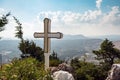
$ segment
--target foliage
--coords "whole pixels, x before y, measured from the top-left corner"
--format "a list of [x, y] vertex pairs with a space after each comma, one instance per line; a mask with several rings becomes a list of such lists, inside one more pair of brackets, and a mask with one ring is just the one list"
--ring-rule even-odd
[[111, 66], [114, 62], [115, 59], [120, 58], [120, 50], [119, 50], [113, 47], [115, 46], [113, 45], [112, 41], [110, 41], [107, 39], [105, 39], [101, 44], [100, 49], [97, 51], [94, 50], [93, 52], [96, 56], [97, 54], [97, 59], [104, 61], [102, 62], [104, 63], [108, 63], [106, 64], [110, 65], [110, 68]]
[[8, 13], [7, 14], [2, 16], [0, 19], [0, 31], [4, 30], [3, 27], [4, 26], [8, 23], [8, 21], [7, 17], [10, 16], [10, 12]]
[[74, 74], [73, 74], [76, 80], [105, 80], [105, 76], [106, 77], [102, 71], [104, 70], [100, 67], [102, 66], [95, 65], [92, 63], [87, 62], [83, 61], [79, 61], [76, 57], [75, 59], [72, 59], [71, 63], [71, 67], [72, 66], [74, 70]]
[[7, 18], [10, 14], [10, 12], [8, 13], [7, 14], [2, 16], [0, 19], [0, 32], [4, 30], [4, 27], [7, 23], [8, 25], [8, 19]]
[[32, 58], [26, 58], [24, 59], [20, 59], [22, 60], [16, 59], [15, 59], [9, 64], [7, 64], [3, 65], [3, 67], [2, 71], [0, 71], [1, 75], [0, 73], [0, 77], [2, 80], [4, 79], [11, 80], [44, 80], [45, 77], [50, 80], [52, 80], [52, 79], [48, 73], [48, 72], [45, 71], [43, 67], [43, 63], [38, 62], [36, 59]]
[[36, 45], [32, 40], [31, 42], [28, 40], [23, 40], [25, 41], [21, 41], [19, 44], [19, 49], [22, 53], [21, 57], [24, 58], [27, 56], [31, 56], [31, 57], [35, 58], [40, 61], [44, 61], [44, 51], [42, 50], [43, 49], [37, 46]]
[[57, 56], [57, 52], [56, 54], [53, 50], [53, 52], [50, 56], [50, 59], [59, 59]]
[[19, 49], [22, 53], [21, 57], [24, 58], [30, 56], [34, 58], [35, 58], [40, 61], [44, 61], [44, 54], [42, 53], [44, 53], [42, 49], [43, 48], [41, 48], [37, 46], [36, 45], [33, 41], [25, 40], [24, 41], [23, 36], [22, 25], [17, 18], [13, 16], [13, 17], [16, 22], [18, 26], [16, 26], [16, 30], [15, 37], [19, 38], [20, 40], [21, 38], [21, 42], [20, 42], [18, 47]]
[[116, 64], [120, 64], [120, 59], [118, 59], [116, 60], [115, 61]]
[[95, 58], [98, 59], [100, 61], [100, 65], [96, 65], [92, 63], [89, 63], [84, 61], [80, 61], [76, 58], [71, 61], [71, 65], [75, 71], [74, 73], [76, 80], [105, 80], [107, 76], [108, 72], [110, 69], [112, 64], [116, 61], [118, 63], [119, 63], [120, 53], [120, 51], [114, 47], [113, 43], [107, 39], [103, 41], [100, 46], [100, 49], [97, 51], [94, 50], [93, 53], [98, 56]]
[[16, 35], [14, 36], [20, 39], [23, 40], [23, 36], [22, 25], [17, 18], [13, 16], [13, 17], [17, 24], [16, 29], [16, 34], [15, 32]]
[[53, 52], [50, 56], [50, 66], [57, 66], [61, 63], [63, 62], [57, 57], [57, 52], [56, 54], [53, 50]]

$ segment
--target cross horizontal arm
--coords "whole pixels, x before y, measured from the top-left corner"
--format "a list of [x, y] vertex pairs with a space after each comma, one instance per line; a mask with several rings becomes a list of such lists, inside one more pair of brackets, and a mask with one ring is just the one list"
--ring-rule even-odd
[[44, 38], [44, 33], [41, 33], [35, 32], [34, 35], [35, 38]]
[[[63, 34], [59, 32], [56, 32], [52, 33], [48, 33], [48, 38], [55, 38], [59, 39], [63, 37]], [[39, 33], [35, 32], [34, 35], [35, 38], [44, 38], [44, 36], [45, 38], [44, 33]]]

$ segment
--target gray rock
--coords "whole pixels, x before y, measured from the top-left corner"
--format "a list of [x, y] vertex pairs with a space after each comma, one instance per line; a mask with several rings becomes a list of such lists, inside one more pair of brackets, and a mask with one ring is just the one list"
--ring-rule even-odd
[[59, 70], [61, 71], [57, 71], [53, 73], [53, 80], [74, 80], [74, 79], [71, 73], [68, 73], [70, 72]]
[[73, 72], [73, 68], [69, 65], [65, 63], [61, 63], [63, 64], [60, 64], [56, 67], [50, 67], [51, 74], [52, 73], [53, 73], [60, 70], [70, 72], [68, 73], [72, 73]]
[[108, 74], [108, 76], [106, 80], [120, 80], [120, 64], [113, 64], [111, 69]]

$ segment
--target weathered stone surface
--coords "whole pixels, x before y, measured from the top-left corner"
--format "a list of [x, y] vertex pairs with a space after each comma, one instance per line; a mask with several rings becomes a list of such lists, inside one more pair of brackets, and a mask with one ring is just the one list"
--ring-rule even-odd
[[57, 71], [53, 73], [53, 79], [56, 80], [74, 80], [73, 76], [71, 76], [73, 75], [68, 72], [60, 70], [61, 71]]
[[56, 67], [51, 67], [49, 68], [54, 80], [74, 80], [74, 78], [72, 74], [73, 72], [73, 68], [69, 65], [65, 63], [61, 63], [63, 64], [60, 64]]
[[113, 64], [111, 69], [106, 80], [120, 80], [120, 64]]
[[58, 68], [56, 67], [51, 67], [49, 68], [51, 73], [53, 74], [54, 72], [58, 71]]
[[59, 64], [58, 68], [59, 70], [68, 71], [70, 73], [72, 73], [73, 69], [71, 66], [65, 63], [61, 63], [63, 64]]
[[74, 72], [73, 71], [73, 68], [69, 65], [65, 63], [61, 63], [63, 64], [59, 64], [58, 67], [50, 67], [50, 68], [51, 73], [55, 73], [53, 72], [61, 70], [63, 71], [66, 71], [70, 73]]

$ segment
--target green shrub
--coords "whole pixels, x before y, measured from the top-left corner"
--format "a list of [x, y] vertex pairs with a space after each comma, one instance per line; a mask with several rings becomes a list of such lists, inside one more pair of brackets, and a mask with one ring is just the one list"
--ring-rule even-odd
[[50, 66], [53, 66], [51, 67], [56, 66], [57, 66], [63, 62], [58, 58], [57, 53], [53, 51], [53, 52], [50, 56]]
[[51, 67], [56, 66], [57, 66], [61, 63], [63, 62], [57, 59], [53, 59], [51, 60], [50, 61], [50, 66], [53, 66]]
[[43, 63], [39, 63], [36, 59], [32, 58], [27, 58], [23, 59], [19, 60], [21, 59], [15, 59], [9, 64], [7, 64], [3, 65], [2, 71], [0, 71], [1, 75], [0, 76], [1, 79], [14, 80], [42, 80], [46, 77], [47, 78], [49, 78], [49, 80], [50, 80], [50, 76], [44, 69], [44, 67]]
[[71, 66], [72, 66], [74, 70], [74, 74], [73, 74], [76, 80], [105, 80], [106, 76], [106, 72], [103, 66], [93, 64], [93, 63], [86, 62], [84, 61], [80, 61], [76, 58], [71, 61]]

